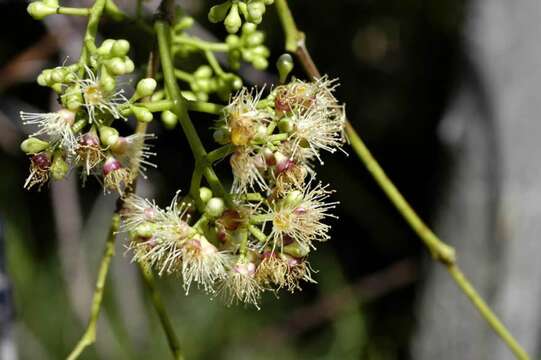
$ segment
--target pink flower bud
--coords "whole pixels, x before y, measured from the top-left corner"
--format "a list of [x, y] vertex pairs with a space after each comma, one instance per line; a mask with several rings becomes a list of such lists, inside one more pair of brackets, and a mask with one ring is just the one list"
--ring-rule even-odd
[[113, 157], [109, 157], [105, 162], [103, 166], [103, 175], [105, 176], [112, 172], [121, 168], [122, 168], [122, 166], [120, 162], [116, 159]]

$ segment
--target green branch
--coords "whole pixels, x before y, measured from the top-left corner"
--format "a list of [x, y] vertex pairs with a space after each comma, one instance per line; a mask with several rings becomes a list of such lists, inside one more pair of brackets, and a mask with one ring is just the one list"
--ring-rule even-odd
[[[349, 122], [346, 122], [346, 131], [353, 149], [380, 187], [410, 226], [423, 242], [435, 259], [445, 266], [455, 282], [468, 298], [497, 335], [506, 343], [517, 359], [526, 360], [530, 358], [527, 353], [489, 307], [462, 272], [456, 263], [455, 252], [453, 248], [441, 241], [419, 217], [385, 173]], [[275, 0], [276, 8], [286, 35], [286, 50], [295, 54], [309, 76], [317, 78], [320, 74], [304, 44], [304, 35], [298, 30], [286, 0]]]

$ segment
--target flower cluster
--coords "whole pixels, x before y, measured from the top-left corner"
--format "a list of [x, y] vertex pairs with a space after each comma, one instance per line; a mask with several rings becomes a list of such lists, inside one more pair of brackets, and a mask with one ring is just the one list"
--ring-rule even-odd
[[321, 151], [335, 152], [343, 146], [344, 109], [333, 96], [335, 83], [325, 78], [312, 82], [294, 80], [273, 90], [263, 99], [263, 93], [243, 89], [233, 96], [216, 125], [214, 138], [232, 153], [230, 159], [233, 176], [233, 183], [229, 194], [217, 194], [205, 187], [200, 187], [197, 202], [191, 193], [182, 203], [176, 197], [168, 208], [161, 210], [153, 202], [133, 196], [128, 199], [123, 228], [131, 234], [129, 246], [135, 261], [140, 261], [155, 269], [159, 274], [174, 273], [181, 275], [187, 292], [194, 282], [212, 295], [219, 293], [230, 303], [240, 302], [258, 305], [262, 292], [284, 289], [292, 292], [300, 289], [300, 282], [314, 282], [307, 257], [317, 242], [329, 240], [330, 226], [324, 221], [333, 216], [331, 211], [338, 203], [328, 200], [333, 191], [315, 180], [314, 161], [321, 161]]
[[144, 169], [146, 165], [154, 166], [147, 160], [153, 154], [145, 142], [152, 135], [141, 135], [121, 136], [113, 123], [117, 119], [126, 120], [128, 115], [133, 114], [137, 120], [147, 122], [153, 119], [152, 113], [136, 100], [152, 95], [157, 85], [155, 80], [150, 78], [139, 81], [133, 95], [129, 100], [125, 97], [123, 89], [117, 89], [117, 77], [134, 72], [134, 64], [128, 56], [130, 45], [126, 40], [107, 39], [89, 55], [89, 65], [74, 64], [45, 70], [37, 77], [38, 84], [52, 88], [58, 95], [60, 110], [48, 113], [35, 113], [21, 112], [20, 116], [24, 125], [32, 126], [35, 130], [30, 137], [22, 142], [21, 149], [30, 156], [30, 173], [25, 183], [25, 188], [40, 187], [50, 179], [61, 180], [73, 168], [81, 168], [83, 178], [93, 175], [97, 177], [103, 185], [105, 190], [122, 193], [124, 188], [136, 176], [132, 172], [134, 168]]
[[273, 4], [274, 0], [250, 0], [238, 1], [228, 0], [220, 4], [213, 6], [210, 10], [208, 16], [209, 21], [214, 23], [223, 22], [227, 31], [232, 34], [238, 32], [242, 24], [241, 13], [247, 22], [255, 24], [261, 23], [263, 15], [266, 10], [266, 6]]

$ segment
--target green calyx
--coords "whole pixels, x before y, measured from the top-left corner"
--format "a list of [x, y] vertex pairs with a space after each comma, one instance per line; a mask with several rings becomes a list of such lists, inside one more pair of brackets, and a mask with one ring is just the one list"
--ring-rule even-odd
[[49, 147], [49, 143], [45, 141], [33, 137], [29, 137], [22, 142], [20, 146], [21, 150], [27, 154], [32, 155], [30, 154], [35, 154], [41, 152]]

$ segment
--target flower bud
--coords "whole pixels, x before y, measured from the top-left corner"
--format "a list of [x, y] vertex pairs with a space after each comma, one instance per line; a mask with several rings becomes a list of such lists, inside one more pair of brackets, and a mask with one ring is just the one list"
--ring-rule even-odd
[[53, 82], [59, 83], [63, 81], [64, 80], [65, 72], [62, 68], [55, 68], [51, 73], [51, 78]]
[[256, 31], [257, 27], [256, 24], [249, 22], [248, 22], [244, 24], [242, 29], [242, 33], [246, 35], [250, 34]]
[[139, 121], [147, 123], [153, 120], [153, 115], [148, 109], [141, 107], [132, 106], [131, 108], [135, 117]]
[[293, 70], [294, 64], [292, 57], [289, 54], [285, 53], [287, 54], [282, 54], [278, 59], [276, 63], [276, 66], [278, 70], [279, 74], [280, 83], [285, 83], [288, 76], [291, 71]]
[[61, 180], [65, 177], [69, 170], [69, 166], [67, 162], [65, 160], [62, 154], [58, 153], [53, 157], [52, 165], [51, 163], [50, 171], [51, 175], [54, 180]]
[[58, 0], [42, 0], [42, 3], [50, 7], [54, 7], [55, 8], [59, 7], [59, 3]]
[[112, 145], [111, 146], [110, 150], [116, 155], [122, 155], [126, 153], [129, 147], [129, 144], [125, 137], [121, 136], [119, 136], [117, 141]]
[[291, 165], [291, 161], [288, 157], [281, 153], [281, 152], [278, 151], [274, 153], [274, 157], [276, 166], [276, 170], [279, 174], [280, 173], [288, 169]]
[[265, 37], [263, 32], [259, 31], [255, 31], [247, 36], [246, 36], [245, 40], [245, 44], [249, 47], [254, 47], [263, 43]]
[[112, 172], [116, 170], [121, 169], [122, 167], [121, 163], [115, 158], [111, 156], [105, 162], [103, 166], [103, 175], [106, 176]]
[[49, 147], [49, 143], [45, 141], [33, 137], [29, 137], [22, 142], [20, 146], [21, 150], [27, 154], [35, 154], [40, 152], [48, 148]]
[[217, 5], [211, 7], [209, 12], [208, 15], [208, 20], [212, 23], [217, 23], [223, 21], [225, 18], [231, 5], [230, 1], [225, 1], [224, 3]]
[[70, 125], [73, 125], [75, 121], [75, 116], [76, 114], [72, 111], [66, 109], [62, 109], [57, 112], [66, 123]]
[[108, 71], [114, 75], [121, 75], [126, 73], [127, 68], [125, 63], [122, 59], [118, 57], [114, 57], [105, 63]]
[[281, 132], [286, 133], [291, 133], [293, 130], [293, 124], [290, 118], [284, 117], [286, 118], [282, 118], [278, 123], [278, 127]]
[[151, 96], [154, 92], [157, 86], [157, 83], [155, 79], [151, 78], [146, 78], [139, 81], [136, 87], [136, 94], [140, 97], [144, 97]]
[[208, 78], [212, 77], [213, 72], [211, 67], [207, 65], [203, 65], [199, 67], [198, 68], [193, 74], [195, 78], [200, 78], [198, 79], [204, 78]]
[[174, 27], [175, 31], [182, 31], [189, 28], [194, 24], [194, 20], [192, 17], [188, 16], [183, 16]]
[[201, 199], [203, 203], [207, 203], [212, 197], [213, 193], [212, 192], [209, 188], [205, 187], [201, 187], [199, 193]]
[[206, 205], [205, 211], [209, 216], [213, 217], [217, 217], [221, 216], [225, 209], [225, 204], [223, 199], [221, 198], [216, 197], [209, 199]]
[[242, 24], [242, 21], [240, 17], [237, 4], [232, 4], [231, 8], [228, 15], [227, 16], [224, 21], [224, 23], [226, 30], [230, 33], [237, 33]]
[[295, 207], [299, 205], [302, 201], [303, 199], [303, 195], [301, 191], [297, 190], [293, 190], [292, 192], [291, 190], [283, 200], [285, 206], [291, 207]]
[[262, 16], [265, 12], [265, 4], [261, 1], [253, 1], [249, 3], [248, 2], [247, 9], [249, 17], [249, 21], [258, 24], [262, 21]]
[[214, 131], [213, 136], [214, 139], [218, 144], [223, 145], [228, 144], [231, 140], [230, 138], [230, 134], [228, 129], [224, 127], [220, 127]]
[[161, 112], [161, 119], [164, 125], [167, 129], [173, 129], [176, 125], [178, 118], [174, 113], [168, 110]]
[[27, 8], [27, 12], [36, 20], [40, 20], [50, 15], [52, 15], [56, 13], [56, 7], [52, 7], [47, 5], [40, 1], [36, 1], [31, 3], [30, 3]]
[[111, 52], [112, 55], [117, 57], [121, 57], [126, 56], [129, 51], [130, 47], [130, 45], [128, 41], [124, 39], [120, 39], [115, 41], [112, 47]]
[[133, 72], [135, 68], [135, 66], [133, 62], [130, 58], [126, 57], [124, 61], [126, 68], [125, 74], [127, 74]]
[[106, 40], [102, 42], [101, 46], [97, 49], [97, 53], [100, 55], [105, 56], [109, 56], [111, 52], [112, 48], [115, 43], [115, 40], [113, 39], [106, 39]]
[[119, 136], [119, 134], [117, 130], [111, 127], [106, 126], [102, 126], [97, 130], [99, 130], [99, 134], [102, 145], [103, 144], [106, 146], [111, 146], [115, 144], [118, 140]]
[[309, 246], [305, 244], [296, 241], [292, 243], [283, 247], [283, 251], [287, 254], [292, 256], [296, 258], [301, 258], [305, 257], [309, 254], [310, 250]]
[[252, 64], [256, 70], [265, 70], [268, 66], [268, 61], [263, 57], [258, 56], [253, 58]]

